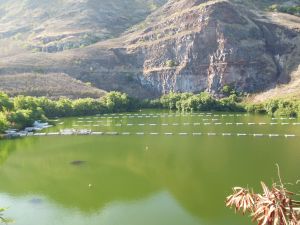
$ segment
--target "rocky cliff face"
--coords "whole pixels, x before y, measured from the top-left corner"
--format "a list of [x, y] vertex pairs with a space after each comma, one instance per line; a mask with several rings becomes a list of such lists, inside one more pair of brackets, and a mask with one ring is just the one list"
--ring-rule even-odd
[[197, 92], [206, 90], [214, 94], [219, 94], [224, 85], [230, 85], [239, 91], [250, 92], [258, 92], [275, 87], [279, 83], [289, 82], [291, 74], [298, 69], [300, 58], [300, 37], [299, 33], [300, 21], [298, 17], [292, 16], [285, 20], [293, 22], [278, 23], [271, 15], [262, 12], [243, 1], [215, 0], [170, 0], [141, 23], [125, 33], [118, 38], [105, 41], [87, 47], [53, 54], [41, 53], [21, 55], [5, 58], [0, 70], [0, 74], [10, 74], [24, 72], [30, 73], [38, 69], [44, 73], [61, 72], [81, 80], [91, 82], [97, 87], [106, 90], [117, 90], [124, 91], [135, 97], [152, 97], [173, 91], [178, 92]]
[[142, 84], [152, 88], [161, 94], [172, 91], [186, 92], [197, 92], [206, 90], [217, 94], [225, 84], [233, 85], [238, 91], [255, 92], [270, 88], [278, 82], [286, 82], [289, 78], [289, 74], [298, 65], [294, 57], [299, 57], [299, 33], [276, 24], [232, 2], [226, 1], [186, 1], [188, 6], [184, 9], [179, 11], [175, 10], [182, 1], [176, 3], [170, 2], [160, 10], [166, 17], [157, 19], [135, 38], [128, 41], [127, 51], [131, 54], [136, 54], [143, 59], [143, 73], [138, 76]]

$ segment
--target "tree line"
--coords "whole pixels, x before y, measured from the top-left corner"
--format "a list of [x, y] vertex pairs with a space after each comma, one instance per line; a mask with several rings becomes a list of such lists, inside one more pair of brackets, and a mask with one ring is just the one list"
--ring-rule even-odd
[[239, 112], [245, 112], [267, 114], [274, 116], [280, 116], [297, 117], [300, 113], [300, 101], [295, 99], [284, 99], [270, 100], [266, 102], [257, 104], [247, 103], [243, 103], [243, 96], [230, 89], [225, 88], [223, 98], [216, 98], [212, 95], [206, 92], [202, 92], [198, 94], [186, 93], [169, 93], [157, 99], [151, 100], [141, 100], [130, 98], [127, 94], [118, 92], [110, 92], [98, 99], [86, 98], [73, 100], [66, 98], [61, 98], [57, 100], [52, 100], [45, 97], [19, 96], [12, 98], [0, 91], [0, 133], [2, 133], [8, 128], [12, 128], [21, 129], [27, 126], [31, 126], [37, 120], [47, 121], [50, 118], [59, 117], [86, 116], [98, 114], [132, 111], [143, 108], [151, 108], [175, 110], [186, 112], [199, 111], [216, 111]]
[[212, 95], [206, 92], [202, 92], [198, 94], [184, 93], [171, 93], [163, 96], [159, 99], [153, 100], [148, 100], [146, 105], [150, 108], [167, 108], [171, 110], [176, 110], [188, 112], [191, 111], [213, 111], [236, 112], [246, 112], [251, 113], [266, 114], [275, 117], [296, 117], [300, 116], [300, 99], [293, 98], [273, 99], [268, 100], [264, 102], [258, 103], [252, 103], [246, 102], [244, 96], [234, 91], [229, 91], [224, 94], [224, 97], [220, 98], [216, 98]]
[[131, 98], [126, 94], [118, 92], [111, 92], [99, 99], [86, 98], [73, 100], [66, 98], [61, 98], [57, 100], [52, 100], [48, 98], [44, 97], [20, 96], [10, 98], [6, 93], [0, 93], [0, 133], [4, 131], [8, 128], [12, 128], [21, 129], [27, 126], [31, 126], [37, 120], [47, 121], [48, 118], [61, 117], [84, 116], [107, 113], [123, 112], [135, 110], [137, 106], [134, 99]]

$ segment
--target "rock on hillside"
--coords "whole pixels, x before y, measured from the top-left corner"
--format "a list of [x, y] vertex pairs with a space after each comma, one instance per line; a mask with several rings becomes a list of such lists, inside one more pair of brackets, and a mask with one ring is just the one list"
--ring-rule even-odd
[[180, 92], [197, 92], [206, 90], [218, 95], [224, 85], [231, 85], [237, 90], [251, 93], [266, 90], [274, 87], [279, 83], [289, 82], [292, 73], [297, 70], [300, 60], [300, 52], [299, 17], [290, 16], [278, 21], [280, 14], [271, 14], [258, 10], [250, 1], [232, 0], [170, 0], [141, 23], [134, 27], [118, 38], [105, 41], [83, 48], [52, 54], [41, 53], [30, 55], [26, 54], [5, 58], [0, 70], [0, 74], [11, 74], [25, 71], [29, 73], [37, 68], [42, 69], [44, 73], [55, 72], [63, 72], [80, 80], [91, 82], [99, 88], [106, 90], [120, 90], [137, 97], [154, 97], [171, 91]]

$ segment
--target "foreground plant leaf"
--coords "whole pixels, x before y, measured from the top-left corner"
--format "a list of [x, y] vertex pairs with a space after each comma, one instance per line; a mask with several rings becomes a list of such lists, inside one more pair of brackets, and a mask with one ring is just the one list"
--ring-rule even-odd
[[263, 182], [261, 182], [263, 193], [261, 194], [256, 194], [244, 188], [238, 187], [233, 188], [233, 194], [227, 197], [226, 202], [226, 207], [235, 207], [235, 210], [242, 211], [245, 215], [246, 211], [251, 212], [252, 220], [257, 222], [260, 225], [300, 225], [300, 208], [295, 208], [299, 205], [299, 201], [293, 200], [292, 197], [294, 194], [286, 189], [282, 184], [280, 185], [273, 184], [272, 188], [270, 188]]

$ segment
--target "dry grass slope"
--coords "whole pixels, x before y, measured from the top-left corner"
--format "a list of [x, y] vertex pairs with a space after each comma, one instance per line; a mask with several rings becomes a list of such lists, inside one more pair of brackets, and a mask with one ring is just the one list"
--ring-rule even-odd
[[104, 95], [106, 92], [102, 90], [92, 87], [90, 85], [70, 77], [68, 75], [61, 73], [39, 74], [28, 74], [24, 74], [10, 75], [0, 75], [0, 90], [5, 92], [12, 96], [20, 95], [43, 96], [47, 96], [53, 98], [66, 97], [74, 99], [75, 98], [86, 98], [84, 97], [98, 98]]

